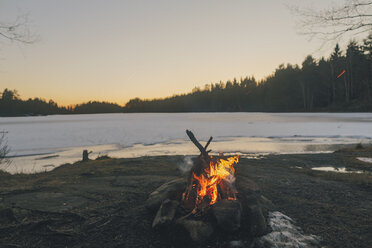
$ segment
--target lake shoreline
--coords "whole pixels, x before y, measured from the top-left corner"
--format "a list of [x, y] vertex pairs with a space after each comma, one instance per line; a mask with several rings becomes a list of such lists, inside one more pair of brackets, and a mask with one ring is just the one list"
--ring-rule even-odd
[[85, 115], [89, 115], [112, 114], [173, 114], [196, 113], [201, 113], [199, 114], [208, 113], [265, 113], [269, 114], [286, 113], [305, 113], [309, 114], [320, 113], [328, 114], [347, 113], [372, 113], [371, 109], [363, 111], [362, 109], [358, 111], [352, 110], [342, 109], [337, 110], [328, 110], [320, 111], [322, 110], [306, 111], [193, 111], [163, 112], [159, 111], [159, 112], [154, 111], [154, 112], [148, 111], [150, 112], [105, 112], [83, 113], [67, 113], [45, 114], [31, 114], [9, 115], [0, 115], [0, 118], [5, 117], [39, 117], [52, 116]]
[[[105, 157], [83, 163], [66, 164], [49, 172], [33, 174], [22, 174], [10, 175], [0, 171], [0, 246], [44, 247], [57, 246], [79, 247], [83, 246], [104, 247], [168, 247], [172, 246], [161, 235], [151, 229], [153, 214], [145, 210], [145, 202], [148, 195], [160, 185], [175, 178], [183, 176], [178, 167], [185, 163], [185, 156], [159, 156], [122, 159]], [[357, 157], [372, 157], [372, 147], [358, 149], [350, 148], [327, 154], [306, 154], [268, 155], [260, 159], [242, 158], [237, 167], [237, 181], [241, 176], [254, 180], [260, 188], [260, 192], [274, 203], [276, 209], [294, 219], [306, 234], [313, 234], [321, 237], [325, 246], [333, 247], [367, 247], [372, 241], [370, 236], [372, 224], [372, 164], [358, 160]], [[362, 170], [367, 172], [362, 174], [313, 171], [312, 166], [329, 166], [346, 167], [350, 170]]]

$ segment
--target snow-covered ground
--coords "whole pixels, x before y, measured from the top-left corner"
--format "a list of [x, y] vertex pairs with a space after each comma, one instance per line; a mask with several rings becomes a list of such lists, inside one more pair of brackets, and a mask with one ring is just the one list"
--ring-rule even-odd
[[216, 152], [249, 154], [320, 152], [330, 152], [342, 145], [361, 142], [369, 144], [372, 140], [372, 113], [220, 113], [154, 113], [152, 114], [105, 114], [83, 115], [64, 115], [29, 117], [0, 117], [0, 131], [7, 131], [8, 144], [11, 148], [12, 164], [6, 168], [11, 172], [33, 172], [49, 170], [63, 163], [76, 161], [81, 158], [82, 149], [93, 150], [92, 159], [99, 154], [106, 154], [119, 157], [134, 157], [148, 155], [188, 155], [198, 153], [192, 143], [188, 141], [185, 130], [191, 129], [199, 140], [204, 141], [213, 135], [214, 141], [209, 148]]
[[276, 211], [277, 212], [269, 212], [269, 225], [273, 231], [266, 235], [256, 240], [256, 247], [284, 248], [313, 248], [320, 247], [320, 238], [317, 236], [309, 234], [304, 234], [300, 228], [295, 225], [293, 220], [289, 217], [280, 212]]

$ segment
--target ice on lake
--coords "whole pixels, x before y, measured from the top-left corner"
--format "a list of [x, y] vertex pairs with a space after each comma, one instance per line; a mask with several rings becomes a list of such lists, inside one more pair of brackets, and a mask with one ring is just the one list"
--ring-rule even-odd
[[323, 167], [315, 167], [311, 168], [312, 170], [328, 172], [346, 173], [355, 173], [359, 174], [364, 172], [360, 170], [350, 170], [345, 167], [337, 167], [329, 166], [325, 166]]
[[331, 152], [343, 146], [358, 143], [370, 143], [372, 138], [372, 113], [366, 113], [157, 113], [135, 114], [102, 114], [80, 115], [63, 115], [28, 117], [0, 117], [0, 131], [7, 131], [8, 144], [11, 148], [12, 164], [5, 169], [13, 173], [20, 172], [26, 173], [49, 170], [63, 163], [72, 162], [80, 160], [83, 148], [93, 151], [90, 157], [94, 158], [100, 154], [105, 154], [116, 157], [130, 157], [166, 155], [192, 155], [198, 152], [192, 143], [188, 140], [185, 130], [190, 128], [200, 141], [206, 141], [212, 135], [214, 139], [210, 147], [214, 152], [237, 153], [244, 155], [276, 153], [290, 153]]

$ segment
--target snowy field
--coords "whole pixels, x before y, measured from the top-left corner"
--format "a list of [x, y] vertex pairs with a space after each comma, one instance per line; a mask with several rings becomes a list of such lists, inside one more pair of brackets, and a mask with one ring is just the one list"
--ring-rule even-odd
[[254, 156], [258, 154], [277, 153], [331, 152], [344, 145], [362, 142], [371, 144], [372, 138], [372, 113], [219, 113], [155, 113], [153, 114], [105, 114], [83, 115], [65, 115], [26, 117], [0, 117], [0, 131], [6, 131], [12, 163], [4, 169], [13, 173], [18, 172], [33, 172], [49, 170], [63, 163], [80, 160], [83, 148], [92, 151], [91, 158], [104, 154], [116, 157], [132, 157], [156, 155], [188, 155], [197, 154], [197, 150], [186, 136], [185, 129], [191, 129], [200, 141], [205, 141], [211, 136], [215, 137], [210, 147], [214, 152], [237, 153], [248, 156]]

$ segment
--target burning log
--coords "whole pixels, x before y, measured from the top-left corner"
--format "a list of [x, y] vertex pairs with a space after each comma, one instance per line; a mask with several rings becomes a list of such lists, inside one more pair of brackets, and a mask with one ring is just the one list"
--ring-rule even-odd
[[194, 165], [189, 174], [187, 183], [187, 187], [183, 196], [183, 207], [195, 214], [198, 212], [203, 212], [218, 201], [222, 199], [235, 200], [236, 198], [236, 191], [234, 185], [234, 175], [235, 171], [234, 166], [238, 161], [239, 156], [231, 157], [226, 159], [220, 158], [215, 158], [209, 155], [207, 150], [206, 150], [213, 138], [211, 136], [207, 143], [204, 147], [203, 147], [191, 131], [186, 130], [187, 135], [199, 150], [201, 153], [194, 162]]
[[190, 139], [200, 151], [201, 153], [198, 158], [194, 160], [194, 165], [190, 171], [187, 182], [187, 187], [184, 194], [183, 195], [184, 204], [183, 205], [186, 209], [190, 209], [188, 210], [194, 209], [194, 204], [193, 200], [196, 196], [194, 191], [193, 193], [193, 182], [194, 180], [193, 175], [200, 175], [203, 171], [203, 170], [209, 166], [210, 165], [208, 165], [211, 160], [211, 158], [206, 150], [213, 138], [211, 136], [204, 148], [203, 146], [202, 146], [191, 131], [187, 130], [186, 129], [186, 133]]

